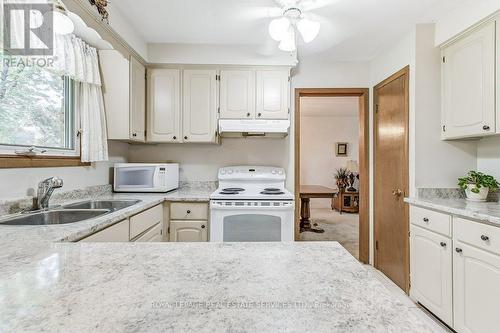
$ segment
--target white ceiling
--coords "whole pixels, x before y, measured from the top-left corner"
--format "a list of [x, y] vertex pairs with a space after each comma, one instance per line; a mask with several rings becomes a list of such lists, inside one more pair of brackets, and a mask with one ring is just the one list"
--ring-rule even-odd
[[[113, 2], [113, 7], [117, 8], [148, 43], [231, 44], [258, 45], [259, 48], [277, 45], [267, 34], [268, 23], [281, 12], [274, 0], [120, 0]], [[422, 22], [431, 22], [445, 13], [464, 3], [482, 0], [303, 0], [305, 7], [310, 8], [305, 14], [322, 22], [319, 37], [311, 43], [299, 45], [299, 56], [326, 52], [335, 60], [367, 60], [372, 58], [381, 47], [410, 30], [414, 24]]]
[[300, 112], [302, 117], [358, 117], [359, 105], [359, 97], [301, 97], [301, 105]]

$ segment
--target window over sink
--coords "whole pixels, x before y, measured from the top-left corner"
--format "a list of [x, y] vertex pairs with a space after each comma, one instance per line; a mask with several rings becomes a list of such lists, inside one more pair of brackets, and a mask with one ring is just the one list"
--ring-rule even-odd
[[75, 111], [74, 90], [74, 83], [69, 77], [57, 75], [48, 67], [41, 67], [31, 64], [27, 60], [24, 64], [20, 58], [11, 58], [6, 56], [2, 58], [0, 77], [0, 155], [26, 156], [75, 157], [80, 156], [79, 142], [77, 135], [78, 116]]

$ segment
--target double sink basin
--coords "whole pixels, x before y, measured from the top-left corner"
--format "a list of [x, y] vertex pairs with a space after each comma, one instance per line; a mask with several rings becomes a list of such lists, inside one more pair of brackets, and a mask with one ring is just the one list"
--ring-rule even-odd
[[79, 222], [89, 219], [94, 218], [126, 208], [141, 202], [141, 200], [90, 200], [66, 205], [45, 211], [31, 212], [20, 214], [0, 221], [0, 225], [58, 225]]

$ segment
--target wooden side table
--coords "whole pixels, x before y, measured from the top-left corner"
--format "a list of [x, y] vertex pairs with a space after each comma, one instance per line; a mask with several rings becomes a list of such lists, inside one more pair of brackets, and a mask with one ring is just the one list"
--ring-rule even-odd
[[355, 213], [359, 213], [359, 192], [347, 192], [343, 190], [337, 194], [332, 200], [332, 209], [339, 211], [340, 215], [343, 212]]

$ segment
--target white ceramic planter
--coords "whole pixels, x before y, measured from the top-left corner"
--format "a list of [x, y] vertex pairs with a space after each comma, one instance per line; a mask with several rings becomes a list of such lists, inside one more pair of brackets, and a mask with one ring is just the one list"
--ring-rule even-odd
[[480, 202], [482, 201], [486, 201], [487, 197], [489, 193], [489, 188], [487, 188], [483, 187], [479, 189], [479, 193], [475, 193], [470, 190], [476, 186], [474, 185], [468, 185], [466, 190], [465, 191], [467, 199], [467, 200], [472, 201]]

